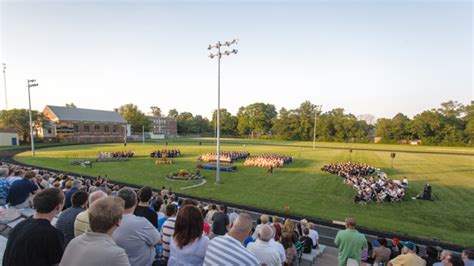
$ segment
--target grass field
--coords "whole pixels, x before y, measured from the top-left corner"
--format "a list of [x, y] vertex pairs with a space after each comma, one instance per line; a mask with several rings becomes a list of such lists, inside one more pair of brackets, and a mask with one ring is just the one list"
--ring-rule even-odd
[[[251, 154], [276, 153], [294, 156], [294, 162], [268, 175], [263, 168], [244, 167], [241, 162], [236, 164], [238, 170], [233, 173], [222, 173], [222, 185], [215, 185], [215, 172], [202, 170], [202, 174], [210, 181], [202, 187], [178, 192], [283, 212], [285, 204], [291, 207], [289, 213], [332, 220], [342, 220], [347, 216], [355, 216], [360, 225], [374, 229], [435, 239], [468, 246], [474, 246], [474, 209], [471, 204], [474, 200], [474, 156], [456, 155], [423, 154], [398, 152], [392, 169], [389, 152], [354, 150], [352, 154], [345, 150], [326, 149], [320, 148], [313, 150], [309, 142], [270, 142], [271, 144], [294, 145], [296, 146], [275, 146], [261, 145], [267, 141], [230, 140], [222, 144], [222, 150], [248, 150]], [[171, 187], [176, 191], [191, 184], [164, 180], [164, 175], [176, 170], [183, 169], [194, 170], [199, 153], [215, 152], [212, 141], [203, 140], [203, 146], [197, 145], [197, 141], [168, 140], [169, 146], [181, 149], [183, 157], [174, 160], [175, 164], [155, 166], [154, 159], [147, 157], [150, 152], [164, 147], [163, 143], [129, 144], [126, 148], [135, 152], [137, 156], [126, 162], [97, 163], [91, 168], [83, 168], [70, 165], [68, 161], [74, 157], [94, 158], [98, 151], [114, 151], [125, 150], [122, 144], [88, 145], [57, 147], [38, 150], [35, 158], [30, 157], [29, 153], [18, 154], [15, 159], [25, 163], [90, 175], [105, 175], [114, 180], [159, 188], [163, 186]], [[350, 160], [364, 162], [383, 169], [392, 179], [400, 179], [404, 176], [409, 177], [410, 185], [405, 202], [399, 203], [371, 204], [364, 206], [352, 203], [356, 192], [343, 184], [341, 178], [320, 171], [321, 165], [331, 162], [343, 162]], [[353, 148], [384, 149], [399, 148], [396, 150], [461, 152], [474, 155], [474, 148], [429, 147], [418, 147], [387, 145], [354, 144]], [[415, 201], [408, 198], [419, 193], [425, 183], [431, 183], [436, 198], [435, 202]], [[318, 143], [318, 146], [329, 146], [350, 147], [349, 144]]]

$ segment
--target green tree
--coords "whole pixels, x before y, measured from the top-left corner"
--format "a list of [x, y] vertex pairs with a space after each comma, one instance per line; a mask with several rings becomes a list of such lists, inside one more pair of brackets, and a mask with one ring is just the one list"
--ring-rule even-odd
[[66, 103], [65, 107], [70, 108], [77, 108], [77, 107], [74, 103], [70, 102], [72, 103]]
[[464, 112], [465, 108], [463, 105], [464, 104], [458, 103], [460, 102], [450, 100], [450, 101], [442, 103], [441, 104], [441, 108], [438, 108], [437, 111], [449, 118], [455, 118], [460, 117], [460, 115]]
[[130, 103], [130, 104], [123, 105], [118, 108], [119, 113], [131, 126], [132, 133], [142, 132], [142, 128], [143, 126], [145, 131], [149, 131], [152, 123], [145, 115], [142, 111], [140, 111], [136, 105]]
[[188, 134], [193, 133], [193, 120], [194, 118], [192, 113], [188, 112], [181, 112], [177, 117], [177, 129], [179, 134]]
[[466, 124], [465, 131], [466, 139], [466, 143], [472, 144], [474, 140], [474, 102], [470, 102], [472, 103], [468, 105], [465, 107], [465, 114], [466, 114], [463, 118], [463, 119]]
[[161, 117], [161, 109], [159, 107], [155, 106], [151, 106], [150, 108], [152, 111], [153, 116], [160, 117]]
[[[29, 142], [30, 137], [29, 110], [25, 109], [12, 109], [8, 110], [4, 110], [0, 111], [0, 127], [12, 128], [16, 130], [20, 135], [24, 141], [28, 140]], [[41, 112], [36, 111], [32, 109], [32, 117], [34, 131], [40, 128], [45, 120]]]
[[169, 117], [173, 117], [177, 118], [179, 114], [177, 110], [175, 109], [171, 109], [170, 111], [169, 109], [168, 115]]
[[261, 135], [267, 134], [272, 128], [272, 122], [277, 114], [275, 106], [271, 104], [258, 103], [254, 103], [245, 107], [240, 107], [237, 115], [238, 121], [237, 129], [240, 134], [250, 134], [253, 138], [254, 134]]
[[[221, 134], [226, 135], [232, 135], [237, 134], [238, 117], [234, 116], [224, 108], [220, 110], [220, 124]], [[217, 110], [214, 110], [212, 115], [212, 119], [210, 123], [211, 128], [215, 129], [217, 121]]]

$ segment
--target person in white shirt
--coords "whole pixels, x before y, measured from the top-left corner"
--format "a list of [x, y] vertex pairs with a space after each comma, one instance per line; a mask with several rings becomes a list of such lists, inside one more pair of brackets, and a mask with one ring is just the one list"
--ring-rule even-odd
[[269, 242], [272, 237], [272, 230], [270, 226], [266, 224], [261, 224], [258, 229], [256, 242], [250, 243], [248, 244], [247, 249], [251, 251], [256, 257], [260, 264], [265, 264], [269, 266], [277, 266], [282, 264], [278, 251], [272, 246]]
[[270, 240], [269, 241], [270, 245], [276, 249], [278, 251], [280, 259], [282, 262], [286, 261], [286, 258], [285, 249], [281, 243], [274, 240], [276, 232], [275, 228], [272, 226], [269, 227], [272, 229], [272, 236]]
[[317, 247], [319, 243], [319, 235], [317, 231], [314, 229], [316, 229], [316, 225], [314, 223], [310, 222], [309, 225], [309, 237], [312, 239], [313, 243], [313, 249], [317, 248]]

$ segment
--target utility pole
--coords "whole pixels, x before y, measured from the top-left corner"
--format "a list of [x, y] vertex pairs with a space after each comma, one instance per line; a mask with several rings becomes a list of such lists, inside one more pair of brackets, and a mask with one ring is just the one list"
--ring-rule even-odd
[[6, 73], [6, 63], [1, 63], [3, 64], [3, 68], [4, 82], [5, 98], [5, 110], [8, 110], [8, 105], [7, 90]]
[[317, 115], [321, 108], [321, 105], [316, 105], [315, 108], [314, 126], [313, 139], [313, 149], [315, 149], [316, 145], [316, 135], [317, 123], [316, 125], [317, 119]]
[[217, 120], [216, 136], [217, 142], [217, 151], [216, 174], [216, 184], [221, 184], [220, 175], [220, 62], [223, 55], [237, 54], [238, 50], [234, 49], [231, 51], [227, 51], [221, 52], [221, 46], [230, 46], [239, 42], [236, 38], [230, 42], [226, 42], [224, 43], [218, 42], [214, 45], [208, 45], [208, 51], [214, 48], [218, 51], [214, 54], [210, 53], [209, 56], [212, 60], [216, 56], [218, 60], [218, 90], [217, 97], [218, 95]]
[[144, 125], [142, 125], [142, 136], [143, 144], [145, 144], [145, 138]]
[[29, 105], [29, 114], [30, 132], [30, 138], [31, 146], [32, 156], [35, 156], [34, 137], [33, 130], [32, 116], [31, 109], [31, 104], [30, 89], [31, 87], [35, 87], [38, 86], [38, 83], [36, 83], [36, 80], [32, 79], [31, 80], [27, 80], [28, 93]]

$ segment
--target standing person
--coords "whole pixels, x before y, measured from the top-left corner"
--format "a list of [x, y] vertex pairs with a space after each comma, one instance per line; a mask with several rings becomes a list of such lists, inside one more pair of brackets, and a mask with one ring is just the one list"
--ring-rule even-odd
[[13, 228], [9, 236], [3, 258], [3, 265], [52, 265], [59, 264], [64, 250], [64, 235], [57, 229], [52, 226], [51, 222], [56, 215], [62, 210], [64, 203], [64, 195], [61, 190], [54, 188], [49, 188], [40, 192], [33, 198], [33, 202], [36, 213], [31, 217], [21, 222]]
[[228, 264], [241, 265], [259, 265], [259, 264], [255, 256], [242, 245], [250, 234], [252, 229], [252, 219], [250, 215], [246, 213], [240, 213], [239, 217], [237, 218], [229, 232], [229, 233], [223, 236], [219, 236], [212, 239], [209, 244], [205, 256], [204, 265], [208, 266], [213, 265], [224, 265]]
[[226, 207], [225, 205], [221, 205], [219, 206], [219, 210], [217, 213], [216, 212], [212, 218], [213, 222], [212, 231], [214, 235], [224, 235], [228, 232], [229, 226], [229, 218], [227, 214], [226, 213]]
[[32, 171], [27, 171], [23, 178], [14, 182], [11, 184], [7, 198], [7, 202], [13, 207], [19, 209], [23, 208], [27, 208], [31, 206], [32, 195], [36, 193], [39, 189], [36, 183], [36, 173]]
[[154, 260], [156, 254], [155, 245], [160, 243], [160, 235], [155, 226], [149, 222], [146, 218], [134, 215], [134, 211], [137, 203], [137, 195], [131, 188], [121, 188], [116, 195], [124, 201], [124, 208], [122, 220], [120, 225], [113, 233], [112, 237], [116, 244], [126, 251], [131, 266], [151, 266]]
[[55, 226], [59, 230], [64, 234], [65, 240], [65, 248], [75, 235], [74, 232], [74, 224], [78, 214], [86, 210], [86, 208], [88, 197], [88, 193], [83, 191], [78, 191], [72, 195], [72, 207], [62, 212], [58, 218]]
[[127, 255], [124, 249], [118, 246], [112, 239], [112, 234], [120, 225], [124, 208], [124, 202], [121, 198], [110, 196], [97, 199], [88, 211], [89, 215], [91, 230], [73, 239], [67, 247], [62, 258], [60, 266], [130, 266]]
[[207, 250], [209, 239], [207, 236], [203, 236], [203, 230], [204, 220], [201, 212], [198, 207], [191, 205], [186, 205], [180, 209], [176, 218], [175, 226], [173, 236], [170, 245], [170, 257], [167, 265], [203, 265], [205, 254]]
[[168, 261], [170, 254], [170, 245], [171, 239], [174, 233], [177, 209], [176, 205], [170, 203], [167, 207], [167, 211], [168, 210], [168, 206], [173, 205], [174, 205], [173, 212], [164, 223], [162, 228], [161, 237], [163, 248], [163, 257], [166, 262]]
[[[88, 231], [90, 231], [89, 214], [89, 209], [86, 210], [78, 214], [74, 222], [74, 236], [77, 237], [82, 234]], [[90, 193], [89, 197], [88, 198], [88, 207], [90, 208], [95, 201], [99, 199], [107, 196], [107, 194], [101, 190], [97, 190], [97, 191]]]
[[361, 254], [362, 250], [368, 248], [367, 241], [364, 235], [360, 233], [355, 229], [356, 223], [355, 218], [346, 218], [345, 225], [346, 229], [338, 232], [335, 240], [335, 244], [339, 247], [338, 264], [340, 266], [344, 266], [347, 264], [347, 260], [350, 258], [358, 261], [359, 265], [361, 265]]
[[424, 260], [416, 254], [416, 248], [415, 244], [409, 241], [405, 242], [401, 242], [403, 246], [402, 250], [402, 254], [393, 259], [389, 261], [388, 265], [391, 266], [401, 266], [405, 265], [416, 266], [425, 266], [426, 264], [425, 260]]
[[149, 187], [142, 187], [138, 193], [139, 201], [138, 205], [135, 209], [134, 214], [137, 216], [145, 217], [149, 222], [157, 228], [158, 226], [158, 217], [157, 213], [149, 208], [153, 194], [152, 189]]

